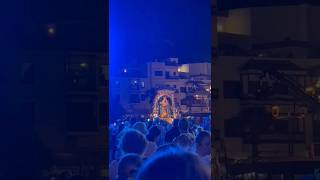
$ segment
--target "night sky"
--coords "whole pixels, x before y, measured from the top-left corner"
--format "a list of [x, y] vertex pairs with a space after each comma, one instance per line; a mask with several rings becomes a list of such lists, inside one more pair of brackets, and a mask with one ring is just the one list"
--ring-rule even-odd
[[154, 59], [159, 59], [171, 57], [177, 57], [183, 62], [210, 61], [211, 51], [211, 0], [163, 0], [159, 1], [129, 0], [110, 0], [109, 32], [110, 62], [112, 67], [132, 61], [144, 62]]
[[[10, 22], [10, 26], [3, 26], [8, 28], [7, 33], [10, 33], [10, 37], [15, 37], [15, 46], [22, 50], [27, 51], [76, 51], [99, 52], [107, 52], [108, 48], [108, 1], [100, 0], [34, 0], [27, 1], [19, 0], [13, 0], [6, 15], [8, 16], [7, 21]], [[56, 28], [56, 33], [54, 37], [49, 38], [47, 32], [47, 25], [53, 24]]]

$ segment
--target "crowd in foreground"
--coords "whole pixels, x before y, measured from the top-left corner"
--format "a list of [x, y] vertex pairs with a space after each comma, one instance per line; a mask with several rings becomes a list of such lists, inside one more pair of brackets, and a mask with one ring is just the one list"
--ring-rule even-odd
[[210, 121], [197, 122], [189, 119], [175, 119], [172, 124], [168, 124], [164, 121], [160, 120], [149, 121], [151, 120], [131, 122], [122, 122], [121, 126], [113, 125], [110, 129], [111, 134], [109, 144], [113, 149], [110, 151], [109, 174], [109, 180], [128, 180], [132, 179], [143, 180], [168, 180], [172, 179], [179, 180], [207, 180], [211, 179], [211, 146]]

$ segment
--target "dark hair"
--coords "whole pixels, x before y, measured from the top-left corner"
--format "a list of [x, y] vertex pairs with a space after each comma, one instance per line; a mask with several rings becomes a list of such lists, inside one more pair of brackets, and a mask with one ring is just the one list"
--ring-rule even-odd
[[191, 148], [193, 146], [194, 142], [194, 137], [191, 137], [193, 136], [189, 133], [183, 133], [181, 134], [175, 138], [174, 137], [173, 143], [178, 146], [185, 148]]
[[[142, 160], [140, 156], [136, 154], [130, 153], [121, 158], [121, 160], [119, 162], [118, 169], [118, 173], [117, 180], [127, 180], [128, 177], [136, 176], [134, 175], [137, 173], [137, 169], [141, 166], [142, 162]], [[137, 166], [136, 167], [133, 171], [134, 172], [126, 172], [126, 168], [131, 165]]]
[[171, 143], [167, 143], [169, 144], [164, 144], [158, 147], [156, 151], [156, 152], [160, 152], [167, 151], [169, 149], [174, 148], [178, 148], [175, 144]]
[[146, 146], [146, 139], [144, 135], [140, 132], [136, 130], [132, 129], [127, 129], [120, 138], [120, 145], [119, 143], [121, 150], [125, 153], [135, 153], [140, 155], [143, 154], [144, 151]]
[[148, 140], [154, 142], [156, 137], [158, 137], [161, 133], [161, 131], [159, 127], [157, 126], [152, 126], [149, 130], [149, 132], [146, 137]]
[[174, 148], [173, 148], [166, 151], [157, 153], [153, 156], [149, 158], [146, 162], [140, 169], [137, 176], [136, 180], [167, 180], [172, 179], [195, 180], [210, 180], [210, 172], [208, 168], [202, 162], [197, 155], [184, 151]]
[[180, 121], [179, 119], [178, 126], [180, 131], [186, 131], [184, 132], [188, 131], [189, 126], [189, 122], [185, 119], [181, 119]]
[[206, 131], [200, 131], [198, 135], [196, 137], [195, 141], [197, 145], [200, 145], [202, 141], [205, 137], [209, 137], [210, 139], [211, 135], [210, 132]]
[[179, 119], [174, 119], [172, 124], [174, 128], [175, 127], [178, 127], [179, 121]]

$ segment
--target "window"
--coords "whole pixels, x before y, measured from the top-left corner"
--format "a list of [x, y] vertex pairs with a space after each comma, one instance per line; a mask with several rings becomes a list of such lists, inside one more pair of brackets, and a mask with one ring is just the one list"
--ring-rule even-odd
[[141, 101], [145, 101], [146, 99], [146, 95], [145, 94], [141, 94]]
[[186, 87], [180, 87], [180, 92], [185, 93], [186, 93]]
[[195, 92], [195, 88], [191, 87], [188, 87], [187, 91], [188, 89], [188, 92], [193, 93]]
[[224, 98], [228, 98], [232, 99], [236, 98], [240, 98], [241, 94], [241, 85], [240, 81], [224, 81], [223, 87], [224, 89], [223, 88], [224, 94]]
[[171, 76], [170, 75], [170, 74], [167, 70], [165, 73], [166, 78], [167, 77]]
[[134, 90], [138, 90], [139, 89], [139, 85], [137, 80], [132, 80], [134, 81], [131, 81], [130, 85], [130, 89]]
[[155, 71], [154, 75], [155, 73], [155, 76], [163, 76], [163, 71]]
[[140, 103], [140, 99], [138, 94], [131, 94], [129, 99], [129, 103]]
[[73, 63], [67, 64], [67, 72], [66, 70], [67, 76], [67, 84], [70, 90], [75, 91], [73, 90], [80, 91], [95, 90], [96, 88], [96, 70], [95, 66], [91, 66], [91, 64], [82, 62], [80, 63], [75, 62]]
[[141, 82], [141, 88], [144, 88], [145, 86], [145, 82]]
[[248, 93], [251, 94], [255, 95], [258, 91], [259, 88], [260, 90], [260, 85], [259, 81], [249, 81], [248, 84]]
[[94, 113], [94, 107], [92, 103], [86, 103], [80, 102], [82, 103], [68, 103], [67, 106], [67, 128], [69, 131], [76, 132], [91, 131], [95, 131], [97, 127], [97, 122]]

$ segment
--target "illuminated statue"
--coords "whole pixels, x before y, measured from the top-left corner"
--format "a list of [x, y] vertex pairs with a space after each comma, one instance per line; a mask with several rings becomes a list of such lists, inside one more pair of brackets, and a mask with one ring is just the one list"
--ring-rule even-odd
[[167, 99], [168, 98], [164, 96], [160, 102], [160, 115], [159, 117], [164, 119], [166, 118], [170, 118], [172, 113], [170, 111], [170, 105]]
[[154, 100], [153, 110], [152, 117], [155, 118], [159, 118], [169, 123], [172, 123], [173, 119], [176, 118], [177, 118], [178, 112], [175, 106], [174, 97], [174, 91], [166, 90], [160, 90]]

